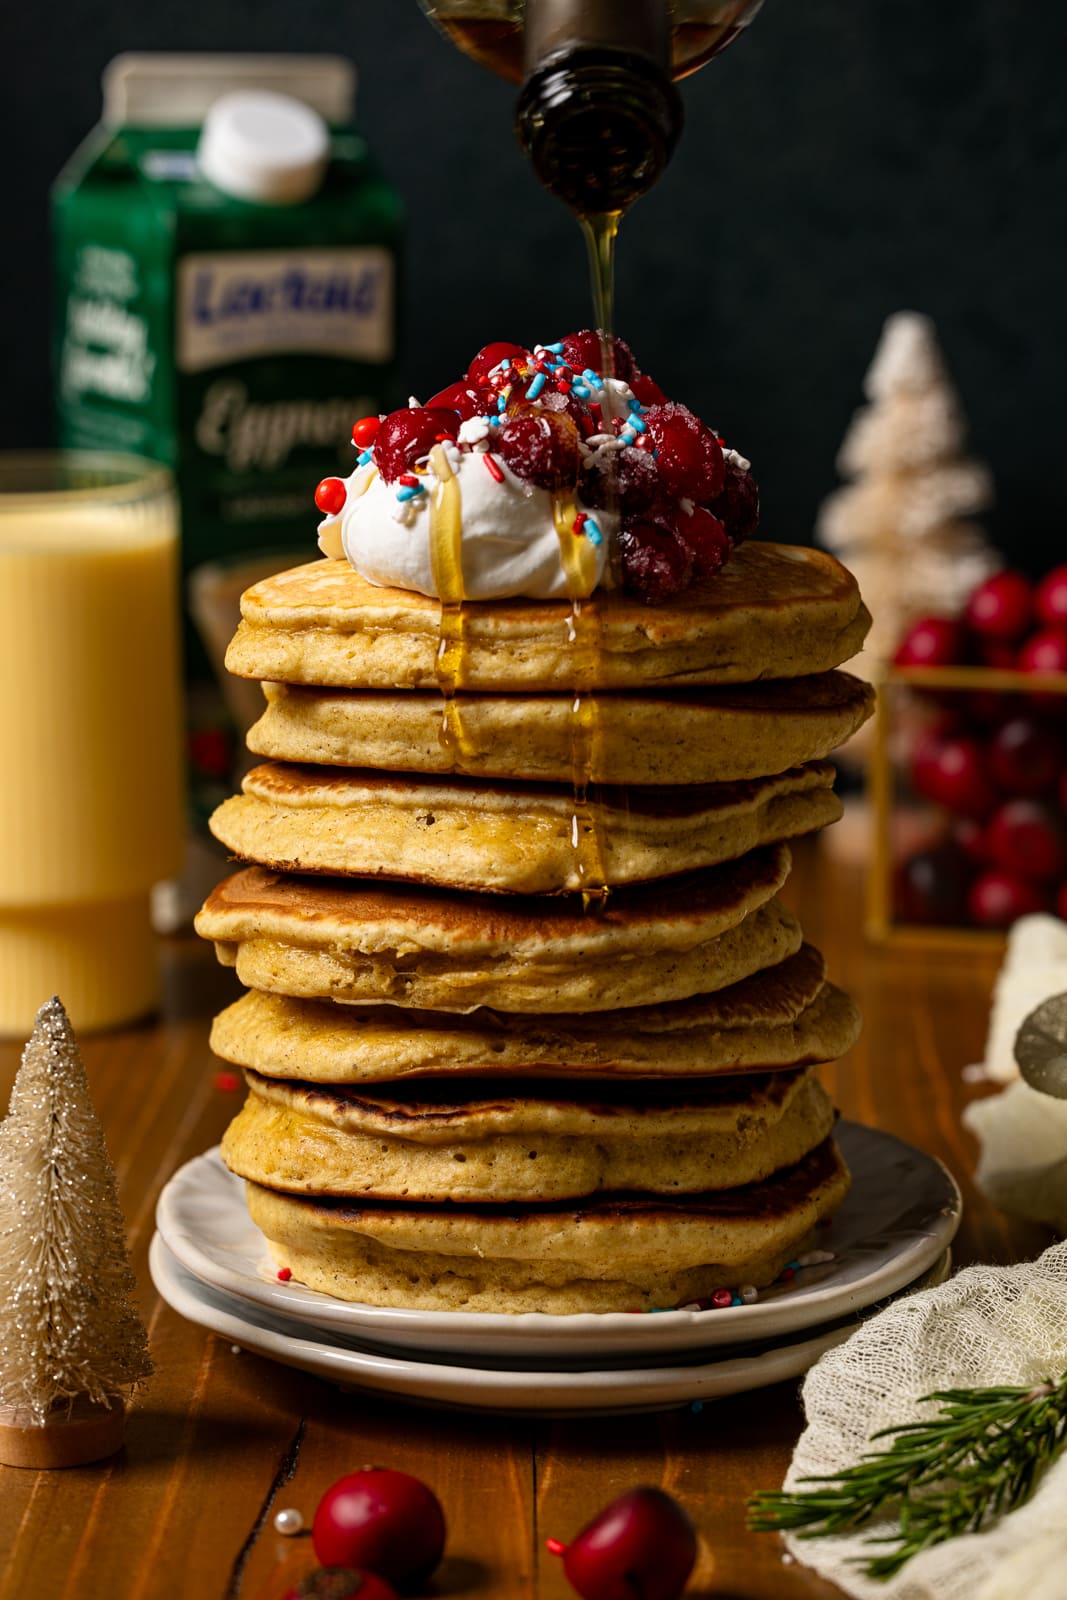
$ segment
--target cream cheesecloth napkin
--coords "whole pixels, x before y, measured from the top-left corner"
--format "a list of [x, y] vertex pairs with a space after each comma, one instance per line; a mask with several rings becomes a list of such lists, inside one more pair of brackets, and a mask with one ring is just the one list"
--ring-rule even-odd
[[[897, 1301], [860, 1327], [844, 1344], [823, 1355], [804, 1381], [803, 1398], [807, 1421], [783, 1486], [789, 1491], [801, 1489], [803, 1476], [838, 1473], [868, 1452], [870, 1435], [884, 1427], [915, 1420], [937, 1409], [916, 1404], [921, 1396], [938, 1389], [1005, 1384], [1036, 1384], [1067, 1372], [1067, 1243], [1058, 1243], [1033, 1262], [1011, 1267], [973, 1266], [943, 1284]], [[1033, 1499], [984, 1532], [955, 1539], [919, 1554], [888, 1582], [865, 1578], [862, 1563], [874, 1553], [865, 1540], [893, 1532], [891, 1520], [875, 1521], [854, 1533], [810, 1540], [784, 1534], [791, 1555], [862, 1600], [1067, 1600], [1067, 1450], [1045, 1474]]]

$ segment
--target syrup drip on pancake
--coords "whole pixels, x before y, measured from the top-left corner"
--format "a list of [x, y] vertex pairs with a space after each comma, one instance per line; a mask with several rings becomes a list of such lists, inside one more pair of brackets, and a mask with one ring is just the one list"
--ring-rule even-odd
[[430, 503], [430, 552], [434, 581], [441, 599], [440, 633], [435, 662], [435, 672], [444, 702], [440, 735], [441, 744], [455, 756], [462, 757], [467, 747], [455, 694], [462, 681], [465, 651], [464, 587], [462, 565], [462, 501], [460, 487], [443, 446], [437, 443], [430, 452], [430, 461], [437, 480]]
[[555, 495], [553, 502], [553, 514], [560, 545], [561, 563], [565, 572], [572, 605], [567, 618], [568, 641], [575, 661], [574, 694], [571, 710], [571, 761], [573, 794], [572, 843], [585, 911], [604, 908], [609, 894], [600, 825], [588, 799], [589, 774], [593, 769], [593, 754], [599, 734], [598, 706], [588, 687], [595, 681], [600, 645], [600, 616], [590, 593], [595, 583], [591, 544], [576, 532], [578, 510], [573, 496]]

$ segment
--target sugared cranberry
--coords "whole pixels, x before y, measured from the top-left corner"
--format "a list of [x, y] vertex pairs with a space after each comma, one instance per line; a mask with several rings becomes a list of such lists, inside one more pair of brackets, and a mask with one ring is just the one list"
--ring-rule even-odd
[[[563, 357], [575, 372], [580, 374], [587, 369], [604, 374], [604, 354], [601, 335], [598, 331], [587, 329], [566, 336], [563, 340]], [[611, 341], [612, 372], [608, 374], [629, 383], [636, 372], [636, 366], [631, 350], [624, 340], [616, 336]]]
[[968, 910], [972, 920], [984, 926], [1003, 928], [1008, 927], [1020, 917], [1044, 910], [1046, 905], [1045, 898], [1035, 886], [1016, 876], [1000, 870], [991, 870], [978, 877], [972, 886], [968, 899]]
[[326, 515], [335, 515], [343, 509], [347, 496], [347, 489], [344, 480], [336, 477], [327, 477], [318, 484], [314, 496], [316, 507]]
[[928, 739], [921, 742], [912, 760], [912, 780], [918, 794], [954, 812], [979, 818], [992, 809], [996, 801], [996, 793], [990, 781], [982, 748], [974, 738], [952, 735], [942, 740]]
[[280, 1600], [399, 1600], [395, 1589], [380, 1577], [372, 1573], [345, 1566], [331, 1566], [317, 1568], [286, 1591]]
[[583, 466], [579, 493], [585, 503], [597, 509], [611, 506], [616, 500], [622, 516], [630, 518], [646, 510], [659, 498], [659, 482], [654, 461], [649, 453], [630, 447], [618, 449], [608, 448], [589, 457]]
[[326, 1491], [315, 1512], [311, 1537], [316, 1556], [326, 1566], [366, 1568], [393, 1582], [404, 1584], [421, 1582], [437, 1567], [443, 1551], [446, 1531], [443, 1511], [436, 1496], [424, 1483], [407, 1473], [381, 1468], [370, 1468], [344, 1476]]
[[675, 535], [688, 549], [693, 559], [693, 578], [707, 578], [719, 572], [729, 557], [732, 547], [722, 522], [710, 512], [701, 507], [694, 507], [688, 515], [680, 506], [672, 511], [670, 525]]
[[565, 1576], [583, 1600], [679, 1600], [695, 1563], [697, 1552], [696, 1534], [687, 1512], [670, 1496], [657, 1488], [639, 1487], [617, 1498], [584, 1527], [569, 1546], [549, 1543], [555, 1553], [562, 1553]]
[[628, 380], [631, 391], [643, 407], [663, 406], [668, 403], [667, 397], [660, 387], [648, 374], [637, 373]]
[[[576, 426], [581, 437], [586, 438], [599, 431], [599, 426], [594, 424], [593, 417], [588, 405], [570, 390], [563, 392], [546, 388], [540, 395], [535, 403], [544, 409], [566, 415]], [[508, 406], [509, 411], [520, 408], [525, 401], [525, 395], [531, 380], [523, 379], [520, 385], [516, 385], [517, 393]]]
[[468, 382], [460, 381], [447, 387], [433, 396], [427, 403], [427, 409], [442, 408], [455, 411], [462, 420], [467, 420], [475, 416], [487, 414], [490, 403], [488, 392]]
[[529, 355], [523, 346], [497, 340], [483, 347], [472, 360], [465, 375], [469, 383], [477, 386], [485, 383], [490, 373], [503, 359], [514, 360], [525, 358]]
[[1034, 610], [1039, 620], [1048, 626], [1067, 630], [1067, 563], [1051, 570], [1040, 582], [1035, 593]]
[[579, 438], [577, 429], [566, 415], [528, 407], [506, 416], [497, 433], [495, 441], [497, 451], [511, 470], [526, 482], [550, 491], [574, 486], [577, 482], [580, 465]]
[[665, 525], [646, 519], [637, 519], [623, 527], [620, 533], [619, 545], [624, 584], [627, 590], [646, 603], [655, 604], [667, 599], [685, 589], [691, 581], [693, 565], [692, 555]]
[[1020, 670], [1033, 673], [1067, 673], [1067, 630], [1048, 628], [1035, 634], [1024, 643], [1018, 655], [1017, 664]]
[[965, 658], [966, 635], [962, 624], [953, 619], [939, 616], [925, 616], [911, 625], [895, 652], [894, 663], [903, 667], [937, 667], [957, 664]]
[[384, 417], [374, 443], [374, 458], [383, 479], [393, 482], [429, 453], [442, 434], [455, 438], [460, 420], [456, 411], [446, 408], [409, 408], [395, 411]]
[[989, 750], [989, 768], [994, 781], [1008, 794], [1027, 797], [1043, 794], [1054, 788], [1067, 760], [1067, 751], [1062, 740], [1048, 727], [1034, 718], [1025, 716], [1016, 716], [1003, 723], [993, 738]]
[[757, 482], [751, 471], [743, 469], [730, 455], [724, 458], [724, 486], [719, 495], [707, 503], [707, 507], [723, 524], [732, 542], [737, 546], [755, 533], [759, 524], [759, 491]]
[[926, 925], [956, 924], [963, 920], [972, 869], [963, 851], [949, 839], [927, 850], [915, 852], [899, 864], [894, 875], [894, 905], [896, 917], [901, 921]]
[[676, 498], [686, 497], [703, 504], [712, 501], [724, 488], [725, 472], [722, 451], [716, 437], [704, 423], [683, 405], [670, 403], [649, 409], [645, 416], [648, 436], [655, 452], [657, 468], [665, 493]]
[[352, 442], [361, 451], [372, 447], [379, 430], [381, 420], [376, 414], [359, 419], [354, 425], [352, 431]]
[[1033, 594], [1029, 580], [1021, 572], [1007, 570], [995, 574], [981, 583], [968, 600], [965, 612], [965, 621], [976, 634], [1001, 639], [1013, 640], [1019, 638], [1030, 624], [1033, 607]]
[[1067, 869], [1067, 844], [1061, 819], [1047, 806], [1036, 800], [1020, 799], [1007, 802], [994, 813], [989, 822], [987, 836], [989, 853], [993, 863], [1007, 872], [1043, 885], [1060, 878]]

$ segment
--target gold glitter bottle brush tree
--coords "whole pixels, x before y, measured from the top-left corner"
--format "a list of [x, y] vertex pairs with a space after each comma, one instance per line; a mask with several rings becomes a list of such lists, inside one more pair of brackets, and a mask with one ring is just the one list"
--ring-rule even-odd
[[145, 1328], [131, 1300], [135, 1288], [114, 1172], [91, 1099], [85, 1070], [67, 1014], [57, 997], [39, 1011], [14, 1084], [8, 1117], [0, 1126], [0, 1462], [29, 1469], [68, 1466], [105, 1458], [123, 1445], [127, 1397], [152, 1371]]

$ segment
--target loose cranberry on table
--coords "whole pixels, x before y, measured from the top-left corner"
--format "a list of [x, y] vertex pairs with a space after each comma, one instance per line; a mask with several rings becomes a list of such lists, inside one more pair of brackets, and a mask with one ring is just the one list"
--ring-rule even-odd
[[1033, 611], [1033, 592], [1029, 581], [1022, 573], [1009, 570], [995, 574], [983, 582], [970, 596], [965, 611], [965, 622], [977, 634], [997, 639], [1014, 640], [1021, 637], [1031, 623]]
[[697, 1557], [697, 1541], [692, 1522], [678, 1502], [658, 1488], [638, 1487], [616, 1499], [595, 1517], [568, 1546], [549, 1539], [549, 1550], [562, 1556], [565, 1576], [583, 1600], [679, 1600]]
[[1059, 880], [1067, 868], [1067, 842], [1062, 819], [1048, 806], [1034, 800], [1021, 799], [1007, 802], [990, 817], [986, 838], [988, 852], [993, 863], [1007, 872], [1039, 885]]
[[1046, 910], [1046, 897], [1032, 884], [1017, 876], [997, 869], [981, 874], [972, 884], [968, 899], [968, 909], [971, 919], [980, 925], [998, 928], [1007, 928], [1022, 916]]
[[994, 782], [1010, 795], [1029, 797], [1052, 791], [1067, 764], [1067, 745], [1054, 731], [1032, 716], [1014, 716], [1000, 726], [991, 740], [988, 753], [989, 770]]
[[438, 1566], [444, 1547], [446, 1530], [443, 1511], [435, 1495], [424, 1483], [409, 1474], [384, 1468], [370, 1468], [342, 1477], [325, 1492], [316, 1510], [312, 1527], [312, 1544], [322, 1565], [366, 1568], [394, 1583], [404, 1585], [423, 1581]]
[[927, 616], [918, 620], [908, 629], [894, 656], [895, 664], [902, 667], [935, 667], [955, 665], [964, 661], [966, 654], [966, 632], [962, 624], [954, 619], [938, 616]]
[[1055, 568], [1042, 579], [1036, 590], [1034, 608], [1038, 619], [1047, 625], [1067, 630], [1067, 563]]

